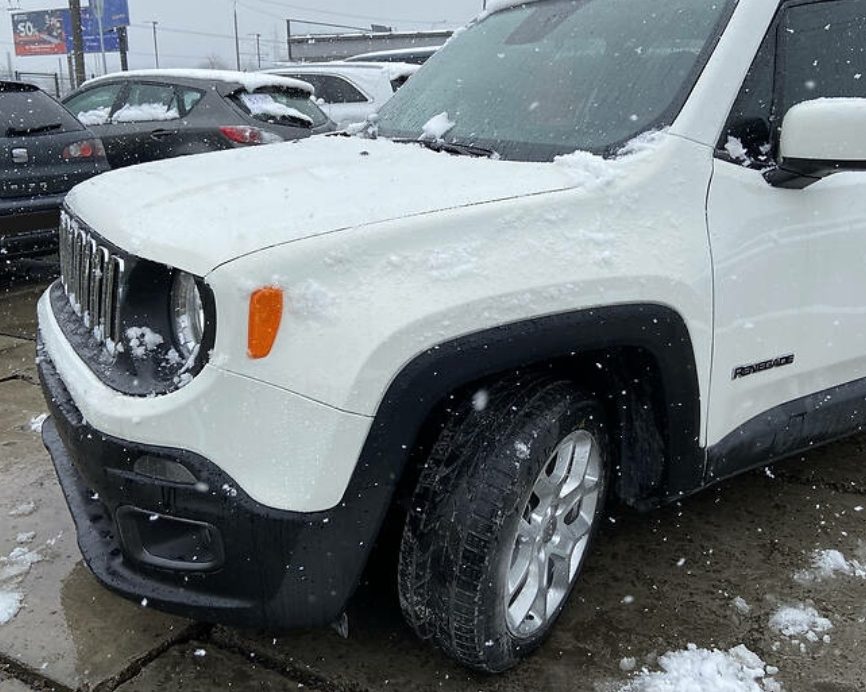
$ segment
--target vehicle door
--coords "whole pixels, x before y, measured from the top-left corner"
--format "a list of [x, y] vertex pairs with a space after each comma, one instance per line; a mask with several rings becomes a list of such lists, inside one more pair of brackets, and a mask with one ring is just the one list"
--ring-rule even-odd
[[121, 144], [118, 140], [121, 133], [112, 125], [111, 116], [123, 98], [128, 86], [125, 81], [101, 83], [85, 89], [66, 98], [63, 103], [81, 123], [103, 141], [109, 161], [118, 159], [111, 154], [117, 151]]
[[182, 118], [185, 112], [182, 96], [173, 84], [147, 81], [131, 82], [111, 116], [111, 122], [117, 147], [109, 151], [109, 159], [113, 166], [130, 165], [172, 157], [184, 142]]
[[[763, 173], [776, 162], [781, 124], [787, 111], [797, 103], [827, 97], [866, 97], [866, 4], [860, 0], [800, 0], [783, 4], [755, 60], [717, 146], [708, 201], [708, 226], [714, 262], [715, 304], [715, 333], [708, 429], [712, 473], [721, 477], [774, 454], [780, 455], [857, 428], [866, 417], [821, 415], [823, 429], [814, 430], [802, 408], [840, 405], [835, 387], [866, 378], [866, 173], [842, 171], [804, 189], [784, 189], [770, 185]], [[720, 449], [713, 460], [712, 446]]]

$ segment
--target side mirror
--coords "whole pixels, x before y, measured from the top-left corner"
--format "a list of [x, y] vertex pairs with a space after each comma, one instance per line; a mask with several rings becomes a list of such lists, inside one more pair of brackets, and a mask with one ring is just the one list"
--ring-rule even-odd
[[841, 171], [866, 171], [866, 98], [825, 98], [800, 103], [789, 110], [783, 119], [778, 166], [763, 173], [765, 177], [772, 186], [791, 189], [803, 189], [828, 176]]

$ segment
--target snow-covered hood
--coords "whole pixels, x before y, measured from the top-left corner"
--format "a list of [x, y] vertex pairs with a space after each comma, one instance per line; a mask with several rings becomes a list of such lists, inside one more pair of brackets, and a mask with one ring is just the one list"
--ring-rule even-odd
[[258, 250], [335, 231], [471, 205], [570, 188], [604, 185], [625, 172], [624, 162], [644, 157], [646, 151], [611, 162], [580, 152], [552, 163], [508, 162], [435, 153], [420, 146], [344, 137], [315, 137], [298, 142], [173, 159], [110, 172], [77, 186], [66, 199], [74, 213], [112, 244], [143, 257], [203, 276], [224, 263]]

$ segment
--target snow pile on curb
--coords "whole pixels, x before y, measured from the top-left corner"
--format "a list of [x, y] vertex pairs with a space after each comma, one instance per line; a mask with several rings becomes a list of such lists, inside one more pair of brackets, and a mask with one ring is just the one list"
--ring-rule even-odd
[[41, 561], [42, 557], [36, 552], [23, 547], [16, 547], [7, 557], [0, 557], [0, 626], [5, 625], [17, 615], [22, 605], [23, 594], [16, 589], [33, 564]]
[[28, 423], [28, 427], [31, 432], [37, 433], [41, 433], [42, 428], [43, 424], [48, 417], [48, 414], [43, 413], [30, 419]]
[[778, 672], [775, 668], [766, 665], [758, 656], [742, 644], [727, 651], [701, 649], [690, 643], [687, 649], [662, 655], [658, 661], [661, 671], [651, 672], [645, 668], [619, 692], [781, 692], [783, 688], [772, 676]]
[[23, 597], [21, 593], [4, 591], [0, 588], [0, 626], [4, 625], [13, 619], [20, 610]]
[[808, 640], [814, 642], [818, 641], [819, 635], [833, 628], [831, 620], [820, 615], [814, 607], [804, 604], [798, 604], [789, 606], [781, 606], [771, 617], [769, 623], [770, 627], [787, 637], [804, 637]]
[[855, 560], [848, 560], [839, 550], [817, 550], [812, 553], [812, 568], [801, 570], [794, 574], [795, 581], [805, 584], [833, 578], [838, 574], [866, 579], [866, 566]]

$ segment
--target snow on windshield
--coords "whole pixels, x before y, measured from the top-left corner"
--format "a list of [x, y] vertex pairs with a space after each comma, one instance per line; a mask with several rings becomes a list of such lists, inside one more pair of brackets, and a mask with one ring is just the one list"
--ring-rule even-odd
[[443, 112], [433, 117], [424, 124], [421, 139], [425, 141], [441, 141], [445, 134], [455, 127], [456, 123], [450, 119], [447, 112]]

